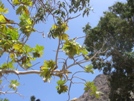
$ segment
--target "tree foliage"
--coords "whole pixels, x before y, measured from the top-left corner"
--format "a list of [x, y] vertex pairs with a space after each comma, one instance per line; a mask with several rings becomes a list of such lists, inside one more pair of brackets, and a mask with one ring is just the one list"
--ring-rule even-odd
[[104, 16], [100, 18], [100, 20], [97, 26], [93, 28], [91, 28], [89, 24], [86, 25], [83, 29], [83, 30], [86, 34], [85, 44], [87, 48], [88, 51], [90, 52], [89, 57], [93, 56], [96, 52], [96, 51], [100, 49], [105, 50], [105, 52], [100, 54], [98, 54], [96, 58], [92, 59], [93, 68], [101, 70], [103, 70], [104, 74], [111, 75], [110, 81], [111, 83], [111, 93], [110, 95], [111, 101], [130, 101], [132, 100], [131, 96], [134, 92], [134, 65], [133, 67], [134, 61], [134, 54], [133, 50], [134, 44], [134, 19], [133, 0], [128, 0], [128, 2], [126, 3], [116, 2], [113, 6], [109, 7], [109, 11], [105, 12], [104, 11]]
[[[57, 82], [57, 92], [60, 94], [66, 92], [69, 94], [71, 86], [73, 83], [73, 79], [77, 73], [81, 73], [77, 71], [73, 74], [69, 69], [76, 65], [82, 68], [84, 72], [89, 72], [93, 73], [91, 66], [86, 66], [86, 70], [85, 68], [82, 64], [89, 61], [95, 57], [96, 55], [85, 60], [84, 56], [85, 57], [87, 56], [88, 52], [85, 47], [77, 43], [77, 39], [70, 39], [68, 34], [66, 32], [68, 29], [68, 23], [69, 21], [78, 17], [82, 14], [83, 16], [87, 15], [88, 17], [90, 9], [89, 0], [70, 0], [72, 1], [60, 0], [9, 0], [3, 2], [9, 3], [16, 12], [15, 16], [19, 18], [19, 20], [13, 20], [5, 15], [9, 11], [8, 8], [4, 7], [4, 5], [2, 1], [0, 1], [0, 57], [6, 56], [7, 60], [3, 63], [1, 63], [0, 68], [0, 86], [3, 87], [2, 85], [3, 83], [3, 79], [7, 79], [9, 78], [4, 78], [4, 75], [11, 74], [16, 74], [16, 76], [30, 74], [39, 74], [39, 76], [45, 81], [43, 82], [47, 82], [51, 80], [51, 78], [55, 76], [59, 78]], [[48, 17], [52, 17], [54, 19], [54, 23], [52, 26], [48, 35], [49, 38], [54, 38], [52, 39], [58, 40], [58, 46], [56, 50], [55, 59], [56, 60], [50, 59], [52, 60], [44, 60], [44, 65], [43, 63], [39, 70], [33, 70], [30, 68], [35, 66], [32, 61], [36, 61], [36, 59], [41, 57], [43, 54], [44, 50], [44, 46], [41, 46], [37, 44], [35, 47], [31, 47], [27, 42], [33, 32], [39, 33], [41, 32], [34, 28], [37, 25], [41, 23], [39, 22], [45, 22]], [[15, 93], [19, 93], [17, 88], [20, 84], [21, 83], [16, 80], [18, 79], [14, 79], [9, 82], [9, 88], [13, 90], [14, 91], [0, 91], [0, 94]], [[88, 87], [92, 84], [90, 83], [86, 83], [86, 81], [80, 78], [81, 81], [85, 83], [86, 89], [86, 90], [92, 88], [91, 90], [94, 92], [96, 91], [95, 87], [93, 87], [93, 82], [91, 87]], [[60, 52], [66, 53], [65, 54], [65, 58], [63, 58], [59, 57]], [[62, 62], [62, 69], [58, 64]], [[74, 61], [72, 62], [74, 63], [69, 63], [70, 60]], [[76, 16], [72, 17], [72, 14]], [[69, 82], [69, 86], [67, 85]], [[82, 58], [77, 58], [80, 57]]]

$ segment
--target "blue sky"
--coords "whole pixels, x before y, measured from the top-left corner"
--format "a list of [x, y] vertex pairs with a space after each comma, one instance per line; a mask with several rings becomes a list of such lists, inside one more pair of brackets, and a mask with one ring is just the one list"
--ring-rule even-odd
[[[61, 94], [59, 95], [56, 90], [56, 82], [57, 78], [53, 78], [50, 83], [44, 83], [42, 79], [37, 75], [22, 75], [24, 76], [19, 76], [19, 80], [21, 84], [19, 87], [18, 92], [19, 92], [24, 96], [22, 97], [18, 96], [20, 95], [14, 94], [8, 94], [0, 96], [0, 98], [7, 98], [11, 100], [9, 101], [29, 101], [30, 97], [30, 96], [34, 95], [42, 101], [66, 101], [68, 97], [67, 93]], [[99, 20], [100, 16], [102, 16], [104, 11], [108, 10], [108, 7], [112, 5], [116, 2], [118, 1], [122, 1], [124, 2], [127, 0], [91, 0], [91, 1], [90, 5], [94, 8], [93, 12], [91, 11], [88, 17], [80, 17], [70, 21], [69, 24], [69, 29], [67, 32], [71, 38], [82, 36], [84, 36], [84, 34], [82, 31], [82, 27], [89, 22], [92, 27], [96, 26]], [[41, 62], [41, 63], [35, 66], [34, 69], [39, 69], [39, 68], [43, 62], [44, 60], [53, 59], [54, 59], [55, 54], [53, 50], [56, 49], [57, 45], [57, 43], [56, 45], [57, 40], [50, 39], [46, 37], [42, 39], [42, 35], [38, 33], [33, 33], [28, 42], [31, 46], [35, 46], [37, 44], [43, 45], [45, 48], [44, 56], [40, 59], [37, 59], [36, 63], [37, 62]], [[70, 95], [71, 95], [71, 99], [75, 97], [78, 97], [82, 95], [84, 91], [83, 88], [84, 86], [80, 84], [76, 84], [72, 86], [72, 87]], [[49, 18], [46, 23], [47, 24], [41, 24], [35, 27], [40, 31], [44, 31], [44, 32], [46, 36], [49, 31], [50, 27], [52, 26], [53, 22], [51, 18]], [[82, 77], [86, 79], [87, 80], [92, 81], [95, 77], [97, 75], [101, 73], [101, 72], [95, 70], [95, 73], [93, 74], [85, 74], [79, 75]], [[9, 11], [10, 13], [6, 16], [9, 17], [15, 19], [15, 12], [10, 12], [10, 8]], [[8, 79], [17, 78], [18, 80], [18, 77], [12, 74], [7, 76]], [[5, 60], [4, 58], [0, 58], [0, 63], [4, 62]], [[5, 0], [1, 0], [5, 2], [6, 7], [9, 7], [9, 5]], [[83, 43], [83, 39], [79, 40], [77, 41], [82, 44]], [[61, 57], [64, 57], [63, 53], [62, 55], [61, 53]], [[5, 83], [5, 87], [7, 86]]]

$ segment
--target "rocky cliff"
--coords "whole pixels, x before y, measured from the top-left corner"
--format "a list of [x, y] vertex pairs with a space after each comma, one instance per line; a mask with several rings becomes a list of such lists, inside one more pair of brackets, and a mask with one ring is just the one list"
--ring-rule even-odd
[[[93, 96], [90, 96], [90, 91], [86, 92], [81, 96], [77, 99], [75, 100], [71, 100], [74, 101], [110, 101], [109, 97], [110, 91], [110, 84], [108, 80], [108, 76], [104, 75], [105, 74], [101, 74], [97, 76], [94, 80], [94, 82], [97, 88], [97, 90], [101, 92], [100, 96], [97, 100], [97, 98]], [[133, 91], [130, 92], [131, 98], [131, 100], [124, 100], [127, 101], [134, 101], [134, 95]]]
[[98, 91], [101, 91], [100, 97], [98, 99], [93, 96], [89, 96], [90, 92], [91, 91], [85, 92], [81, 97], [80, 95], [80, 99], [79, 97], [76, 101], [110, 101], [109, 96], [110, 89], [108, 80], [108, 76], [101, 74], [97, 76], [94, 80], [94, 82], [96, 86]]

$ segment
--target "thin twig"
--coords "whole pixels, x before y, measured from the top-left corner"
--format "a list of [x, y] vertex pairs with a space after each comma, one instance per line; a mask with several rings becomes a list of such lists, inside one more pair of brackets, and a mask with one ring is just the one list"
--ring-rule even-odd
[[20, 95], [18, 96], [25, 97], [23, 95], [18, 92], [14, 91], [7, 91], [3, 92], [5, 91], [0, 91], [0, 94], [15, 94], [13, 93]]
[[58, 41], [58, 46], [56, 52], [55, 62], [57, 66], [58, 56], [58, 55], [60, 47], [60, 38]]

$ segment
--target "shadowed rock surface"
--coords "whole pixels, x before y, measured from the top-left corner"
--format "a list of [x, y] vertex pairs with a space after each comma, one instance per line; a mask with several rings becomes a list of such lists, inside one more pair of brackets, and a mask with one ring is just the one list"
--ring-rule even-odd
[[97, 88], [97, 90], [102, 92], [102, 94], [100, 94], [100, 97], [98, 99], [93, 96], [88, 95], [90, 94], [90, 91], [84, 93], [81, 97], [76, 100], [79, 101], [110, 101], [109, 96], [110, 89], [108, 80], [108, 76], [104, 75], [105, 74], [101, 74], [97, 76], [96, 77], [94, 80], [94, 82]]
[[[108, 76], [103, 74], [101, 74], [97, 76], [96, 77], [94, 80], [95, 86], [98, 88], [96, 89], [102, 93], [101, 95], [100, 93], [100, 97], [98, 99], [93, 96], [90, 95], [90, 91], [86, 92], [76, 100], [72, 100], [75, 101], [110, 101], [109, 95], [110, 93], [110, 82], [108, 80]], [[132, 99], [128, 101], [134, 101], [134, 94], [131, 90], [130, 94]]]

